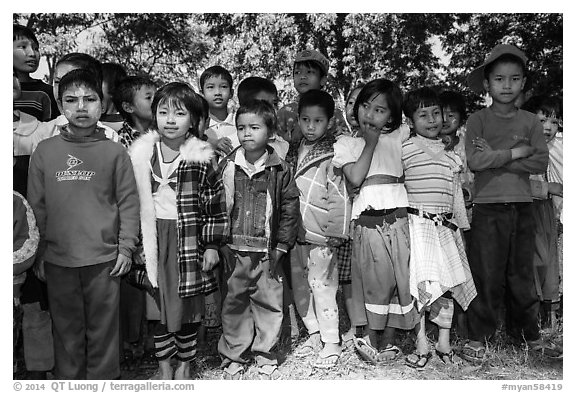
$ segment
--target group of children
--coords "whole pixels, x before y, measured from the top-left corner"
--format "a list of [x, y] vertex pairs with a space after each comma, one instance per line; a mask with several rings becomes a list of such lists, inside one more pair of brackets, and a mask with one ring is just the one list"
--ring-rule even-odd
[[[294, 352], [294, 357], [314, 357], [313, 367], [330, 368], [338, 364], [343, 344], [351, 343], [363, 359], [375, 364], [396, 360], [402, 352], [395, 343], [395, 329], [415, 330], [415, 350], [404, 358], [408, 366], [422, 370], [432, 356], [426, 331], [427, 320], [439, 326], [435, 355], [449, 365], [456, 359], [449, 339], [456, 301], [469, 318], [469, 338], [460, 355], [473, 362], [485, 359], [486, 344], [496, 332], [501, 306], [506, 302], [508, 334], [550, 357], [561, 357], [561, 349], [541, 338], [538, 317], [540, 301], [557, 303], [559, 274], [555, 250], [562, 193], [562, 141], [557, 135], [562, 107], [555, 100], [542, 100], [525, 111], [516, 107], [526, 79], [526, 56], [512, 45], [497, 45], [484, 64], [471, 74], [469, 85], [490, 93], [492, 104], [469, 117], [464, 135], [465, 107], [462, 95], [423, 87], [404, 94], [394, 82], [377, 78], [352, 89], [341, 113], [325, 88], [329, 67], [329, 59], [313, 49], [297, 53], [292, 73], [299, 100], [278, 110], [278, 92], [271, 80], [250, 76], [238, 85], [239, 108], [230, 110], [234, 79], [225, 68], [216, 65], [202, 72], [198, 94], [188, 83], [172, 82], [159, 87], [147, 77], [126, 75], [116, 66], [103, 67], [92, 56], [71, 52], [55, 64], [53, 92], [44, 88], [37, 96], [55, 98], [61, 115], [45, 110], [50, 116], [33, 120], [21, 99], [22, 82], [38, 67], [38, 43], [30, 29], [14, 25], [14, 305], [15, 333], [32, 311], [21, 308], [20, 284], [34, 275], [46, 284], [49, 314], [44, 341], [35, 349], [52, 355], [36, 371], [54, 370], [57, 379], [119, 379], [121, 340], [138, 334], [143, 316], [155, 312], [154, 347], [159, 367], [153, 379], [191, 379], [199, 340], [205, 340], [206, 328], [222, 326], [218, 347], [225, 379], [241, 379], [252, 360], [261, 379], [279, 378], [277, 349], [289, 304], [293, 303], [306, 329], [307, 337]], [[34, 361], [26, 349], [38, 334], [30, 334], [22, 324], [26, 367]], [[352, 330], [339, 332], [339, 314], [347, 312]], [[336, 299], [340, 287], [345, 309], [341, 310]]]

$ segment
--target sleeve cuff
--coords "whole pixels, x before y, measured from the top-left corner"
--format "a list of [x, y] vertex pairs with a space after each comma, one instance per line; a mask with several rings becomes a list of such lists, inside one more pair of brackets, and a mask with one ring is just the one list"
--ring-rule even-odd
[[282, 243], [278, 243], [280, 244], [277, 244], [276, 249], [286, 254], [287, 253], [289, 249], [288, 245]]

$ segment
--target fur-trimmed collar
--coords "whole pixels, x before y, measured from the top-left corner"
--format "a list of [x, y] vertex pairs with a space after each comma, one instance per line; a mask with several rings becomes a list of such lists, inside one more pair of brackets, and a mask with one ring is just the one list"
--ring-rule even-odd
[[[195, 137], [189, 137], [180, 147], [180, 153], [183, 161], [190, 163], [209, 163], [214, 155], [214, 150], [210, 144]], [[152, 130], [142, 135], [133, 142], [129, 149], [130, 154], [134, 160], [150, 158], [150, 151], [156, 142], [160, 141], [160, 134], [156, 131]]]

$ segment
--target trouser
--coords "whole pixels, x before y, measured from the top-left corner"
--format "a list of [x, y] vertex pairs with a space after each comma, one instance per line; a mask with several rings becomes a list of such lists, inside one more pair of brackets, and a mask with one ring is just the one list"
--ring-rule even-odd
[[182, 325], [181, 329], [177, 332], [168, 332], [166, 325], [162, 324], [157, 325], [154, 332], [154, 337], [155, 353], [158, 360], [167, 360], [173, 357], [180, 361], [185, 362], [193, 360], [196, 356], [197, 342], [197, 333], [200, 323], [187, 323]]
[[294, 301], [298, 312], [307, 328], [309, 334], [320, 332], [321, 340], [326, 343], [339, 343], [338, 316], [338, 308], [336, 300], [336, 295], [338, 287], [338, 269], [333, 250], [325, 246], [297, 244], [291, 251], [291, 271]]
[[52, 314], [54, 338], [55, 374], [58, 379], [114, 379], [120, 377], [119, 352], [119, 295], [120, 279], [109, 275], [115, 264], [115, 260], [110, 262], [75, 268], [62, 267], [46, 262], [45, 272], [48, 289], [48, 296]]
[[535, 340], [540, 337], [538, 325], [539, 303], [534, 284], [533, 258], [534, 254], [534, 222], [531, 203], [500, 203], [496, 204], [474, 204], [473, 213], [469, 263], [478, 294], [468, 308], [469, 338], [475, 341], [484, 341], [490, 339], [497, 329], [499, 312], [502, 305], [506, 304], [507, 314], [507, 330], [511, 336], [528, 340]]
[[283, 315], [283, 285], [279, 278], [270, 272], [270, 265], [267, 253], [235, 251], [229, 250], [225, 258], [233, 258], [233, 269], [227, 281], [227, 294], [223, 304], [222, 315], [222, 322], [223, 332], [218, 345], [219, 351], [225, 362], [230, 361], [246, 363], [245, 352], [251, 350], [258, 365], [277, 364], [277, 356], [274, 350], [279, 340]]

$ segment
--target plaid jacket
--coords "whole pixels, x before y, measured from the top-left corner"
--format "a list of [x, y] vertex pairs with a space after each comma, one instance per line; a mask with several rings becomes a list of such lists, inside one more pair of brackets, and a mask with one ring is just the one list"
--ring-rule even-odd
[[[217, 289], [217, 282], [213, 272], [203, 272], [201, 269], [203, 252], [208, 248], [216, 249], [223, 245], [228, 231], [228, 221], [226, 213], [225, 196], [222, 182], [210, 163], [214, 153], [210, 145], [196, 138], [190, 138], [180, 148], [182, 160], [177, 170], [177, 184], [176, 188], [177, 208], [178, 263], [180, 272], [178, 291], [180, 297], [187, 297], [209, 293]], [[153, 287], [157, 287], [158, 250], [154, 204], [152, 195], [151, 164], [155, 154], [154, 144], [159, 141], [159, 134], [153, 130], [136, 140], [129, 149], [141, 201], [141, 223], [146, 269], [150, 281]]]

